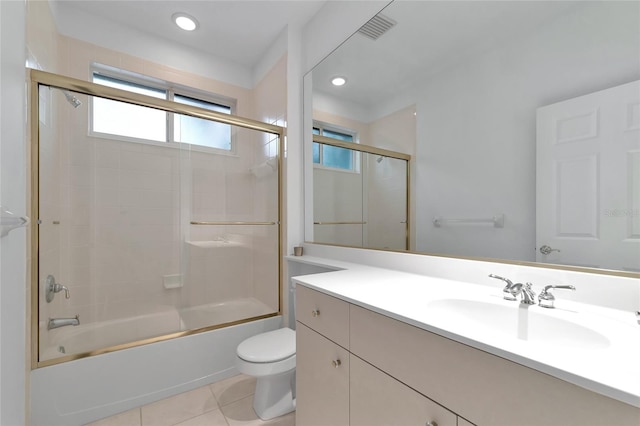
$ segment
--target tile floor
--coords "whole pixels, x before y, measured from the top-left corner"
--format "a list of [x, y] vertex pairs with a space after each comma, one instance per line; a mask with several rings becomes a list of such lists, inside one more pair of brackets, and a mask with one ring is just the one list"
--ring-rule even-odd
[[295, 426], [295, 412], [286, 415], [266, 422], [258, 418], [254, 412], [252, 406], [253, 395], [255, 388], [255, 378], [243, 375], [238, 375], [222, 381], [162, 400], [92, 423], [86, 426], [217, 426]]

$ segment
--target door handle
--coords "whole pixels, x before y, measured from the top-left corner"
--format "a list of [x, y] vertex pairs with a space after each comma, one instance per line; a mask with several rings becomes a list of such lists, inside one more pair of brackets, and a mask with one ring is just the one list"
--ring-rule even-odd
[[541, 254], [545, 255], [549, 255], [551, 253], [555, 251], [558, 252], [562, 251], [558, 249], [554, 249], [547, 245], [542, 245], [539, 250]]

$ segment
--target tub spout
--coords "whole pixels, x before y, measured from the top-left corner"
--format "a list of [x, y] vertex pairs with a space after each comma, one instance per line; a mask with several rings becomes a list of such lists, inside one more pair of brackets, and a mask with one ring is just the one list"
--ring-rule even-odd
[[77, 315], [73, 318], [49, 318], [47, 329], [49, 330], [66, 326], [76, 326], [80, 324], [79, 319], [79, 315]]

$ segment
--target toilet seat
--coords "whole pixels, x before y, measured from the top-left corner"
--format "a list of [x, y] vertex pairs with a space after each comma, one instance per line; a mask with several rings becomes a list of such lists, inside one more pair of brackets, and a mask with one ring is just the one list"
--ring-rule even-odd
[[287, 328], [283, 328], [272, 331], [263, 333], [247, 339], [240, 344], [237, 348], [237, 354], [240, 359], [250, 363], [271, 363], [285, 360], [295, 355], [296, 351], [296, 335], [294, 330]]

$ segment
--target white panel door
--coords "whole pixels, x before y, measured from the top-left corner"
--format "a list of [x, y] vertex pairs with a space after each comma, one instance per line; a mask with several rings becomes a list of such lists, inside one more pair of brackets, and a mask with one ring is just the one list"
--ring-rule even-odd
[[640, 82], [637, 81], [537, 109], [537, 144], [536, 257], [538, 262], [553, 263], [640, 272]]

